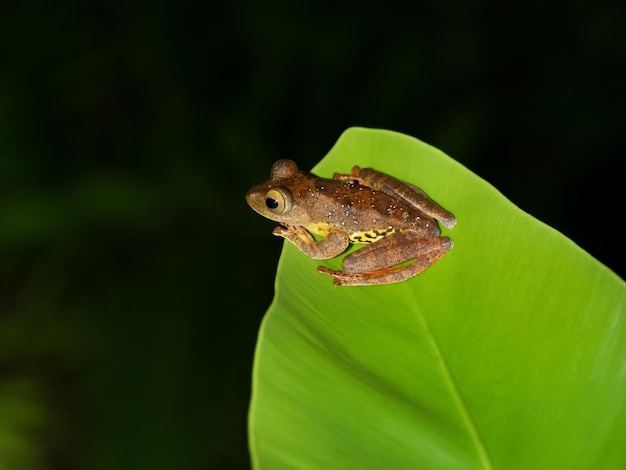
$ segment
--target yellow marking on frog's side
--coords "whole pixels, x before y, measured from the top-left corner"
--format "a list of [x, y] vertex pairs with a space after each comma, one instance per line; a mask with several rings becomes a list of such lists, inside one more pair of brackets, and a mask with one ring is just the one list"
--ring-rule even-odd
[[[383, 229], [356, 231], [349, 234], [350, 243], [357, 244], [368, 244], [377, 241], [386, 236], [395, 233], [397, 230], [391, 227], [387, 227]], [[327, 236], [330, 231], [336, 228], [329, 224], [323, 223], [319, 223], [306, 226], [307, 230], [321, 236]]]
[[386, 229], [381, 229], [362, 231], [351, 233], [349, 237], [351, 242], [355, 244], [366, 244], [374, 242], [382, 238], [395, 232], [396, 230], [391, 227], [384, 228]]

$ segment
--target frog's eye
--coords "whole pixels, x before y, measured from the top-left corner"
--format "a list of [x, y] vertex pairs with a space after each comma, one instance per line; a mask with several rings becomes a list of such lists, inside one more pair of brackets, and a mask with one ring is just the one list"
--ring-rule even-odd
[[267, 207], [272, 213], [277, 214], [283, 214], [287, 212], [291, 209], [291, 195], [287, 189], [281, 188], [273, 188], [268, 190], [265, 196], [265, 203]]

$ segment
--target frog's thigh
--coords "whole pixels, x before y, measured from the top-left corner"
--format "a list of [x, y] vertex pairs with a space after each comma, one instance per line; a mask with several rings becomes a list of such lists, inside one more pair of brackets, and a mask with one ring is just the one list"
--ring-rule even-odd
[[[416, 263], [424, 265], [424, 269], [440, 257], [451, 248], [452, 242], [446, 237], [434, 237], [426, 238], [414, 232], [397, 233], [396, 233], [371, 244], [367, 245], [345, 257], [343, 261], [343, 268], [346, 273], [361, 273], [377, 271], [386, 268], [417, 258]], [[433, 256], [424, 256], [431, 252]]]

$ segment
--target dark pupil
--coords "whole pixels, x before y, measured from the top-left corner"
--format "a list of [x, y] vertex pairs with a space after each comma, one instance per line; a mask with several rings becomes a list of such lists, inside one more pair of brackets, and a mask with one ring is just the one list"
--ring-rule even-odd
[[267, 207], [271, 209], [273, 209], [277, 208], [279, 204], [277, 200], [270, 198], [266, 198], [265, 202]]

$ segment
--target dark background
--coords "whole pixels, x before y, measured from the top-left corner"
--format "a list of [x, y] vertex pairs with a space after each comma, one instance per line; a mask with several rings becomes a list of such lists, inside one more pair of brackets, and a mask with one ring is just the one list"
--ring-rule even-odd
[[369, 5], [355, 2], [126, 2], [5, 2], [0, 9], [0, 467], [8, 469], [161, 469], [249, 468], [246, 427], [252, 361], [258, 325], [272, 298], [274, 271], [282, 243], [271, 236], [272, 224], [250, 211], [243, 198], [248, 187], [267, 178], [272, 161], [289, 156], [308, 169], [324, 156], [344, 129], [354, 125], [392, 129], [416, 136], [446, 152], [497, 187], [518, 206], [561, 231], [623, 277], [625, 270], [619, 215], [622, 211], [626, 36], [626, 4], [607, 0], [509, 3], [486, 0], [460, 1], [415, 2], [410, 9], [388, 1]]

